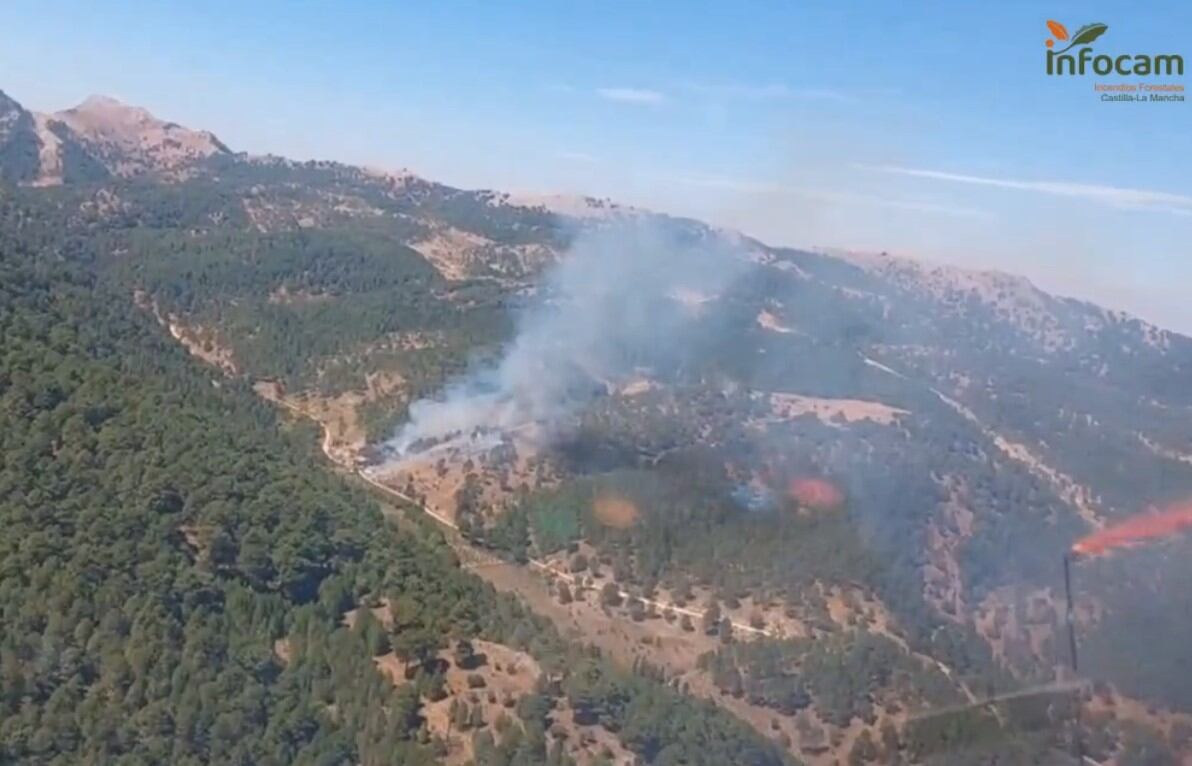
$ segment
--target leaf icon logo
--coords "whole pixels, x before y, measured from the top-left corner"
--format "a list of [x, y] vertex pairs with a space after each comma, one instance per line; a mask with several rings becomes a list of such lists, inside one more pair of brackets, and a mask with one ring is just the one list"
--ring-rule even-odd
[[1102, 35], [1108, 28], [1106, 24], [1100, 23], [1092, 23], [1081, 27], [1077, 32], [1072, 41], [1070, 47], [1073, 45], [1090, 44]]
[[[1108, 25], [1098, 22], [1085, 25], [1079, 28], [1074, 36], [1070, 37], [1066, 28], [1059, 22], [1047, 19], [1046, 23], [1056, 40], [1065, 41], [1070, 40], [1069, 44], [1056, 54], [1061, 54], [1078, 45], [1088, 45], [1092, 43], [1108, 30]], [[1044, 42], [1048, 48], [1053, 48], [1055, 43], [1054, 39], [1048, 39]]]
[[1069, 35], [1065, 27], [1059, 22], [1052, 20], [1047, 20], [1046, 23], [1049, 29], [1057, 40], [1064, 41], [1068, 39]]

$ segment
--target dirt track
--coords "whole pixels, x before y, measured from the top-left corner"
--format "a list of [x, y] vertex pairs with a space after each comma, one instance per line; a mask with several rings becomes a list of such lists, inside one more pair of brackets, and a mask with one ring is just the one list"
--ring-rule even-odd
[[[321, 448], [326, 458], [335, 465], [350, 471], [374, 488], [408, 506], [417, 508], [440, 524], [458, 533], [458, 525], [450, 519], [431, 510], [405, 494], [373, 478], [366, 469], [360, 469], [337, 459], [331, 451], [332, 437], [329, 429], [310, 412], [292, 403], [277, 398], [277, 403], [305, 417], [320, 423], [323, 433]], [[647, 607], [651, 606], [660, 611], [670, 610], [679, 615], [685, 615], [697, 620], [703, 620], [704, 611], [680, 606], [670, 602], [637, 597], [618, 587], [618, 593], [623, 600], [637, 598]], [[529, 559], [528, 567], [549, 573], [573, 584], [577, 578], [541, 559]], [[778, 637], [773, 631], [737, 621], [731, 621], [734, 631], [744, 631], [751, 634]], [[468, 546], [470, 554], [495, 563], [500, 560], [485, 551], [469, 544], [460, 537], [453, 541], [458, 546]]]

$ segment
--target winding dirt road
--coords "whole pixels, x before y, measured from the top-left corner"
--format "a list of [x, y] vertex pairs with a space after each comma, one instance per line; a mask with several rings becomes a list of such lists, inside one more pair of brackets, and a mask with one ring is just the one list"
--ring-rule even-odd
[[[464, 541], [455, 522], [448, 518], [431, 510], [406, 494], [375, 479], [368, 471], [337, 459], [331, 450], [332, 440], [331, 430], [309, 411], [293, 403], [280, 399], [271, 400], [321, 425], [323, 432], [321, 449], [327, 459], [335, 465], [352, 472], [359, 478], [379, 491], [409, 506], [416, 507], [441, 525], [457, 533], [455, 543], [467, 547], [470, 553], [492, 563], [510, 564]], [[678, 615], [684, 615], [702, 621], [706, 611], [684, 607], [666, 601], [649, 599], [634, 595], [618, 587], [618, 594], [622, 600], [638, 599], [644, 605], [664, 612], [669, 610]], [[530, 558], [527, 563], [532, 568], [549, 573], [570, 583], [575, 583], [577, 578], [544, 560]], [[752, 634], [780, 638], [778, 632], [736, 621], [730, 621], [734, 631], [743, 631]]]

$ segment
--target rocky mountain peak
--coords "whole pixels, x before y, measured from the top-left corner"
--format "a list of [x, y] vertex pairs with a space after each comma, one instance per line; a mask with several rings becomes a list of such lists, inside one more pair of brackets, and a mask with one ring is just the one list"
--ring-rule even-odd
[[190, 129], [173, 122], [163, 121], [144, 108], [126, 104], [109, 96], [93, 95], [77, 106], [54, 114], [53, 119], [67, 126], [84, 145], [115, 175], [128, 176], [150, 173], [174, 173], [199, 160], [218, 154], [228, 153], [229, 149], [210, 132]]
[[186, 177], [197, 164], [213, 156], [231, 153], [211, 132], [190, 129], [176, 123], [159, 119], [144, 108], [127, 104], [109, 96], [93, 95], [75, 107], [52, 113], [31, 112], [0, 90], [0, 179], [21, 184], [41, 186], [101, 180], [112, 177], [153, 176], [163, 180], [176, 180]]

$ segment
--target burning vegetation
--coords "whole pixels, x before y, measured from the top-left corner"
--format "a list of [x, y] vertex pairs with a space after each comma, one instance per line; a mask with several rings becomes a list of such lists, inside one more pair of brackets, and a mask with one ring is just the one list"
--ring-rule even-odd
[[789, 494], [799, 505], [807, 508], [820, 510], [840, 507], [844, 501], [843, 493], [835, 486], [822, 478], [804, 477], [791, 480], [789, 487]]
[[[1055, 564], [1048, 552], [1067, 545], [1080, 519], [1057, 517], [1056, 503], [1025, 470], [981, 457], [986, 447], [937, 395], [869, 359], [755, 322], [763, 286], [724, 253], [670, 231], [612, 227], [580, 239], [522, 308], [513, 340], [433, 396], [411, 404], [408, 421], [386, 444], [385, 480], [458, 526], [464, 540], [509, 560], [569, 576], [561, 605], [593, 597], [601, 610], [620, 609], [635, 623], [666, 618], [664, 606], [717, 617], [703, 629], [724, 644], [798, 636], [839, 641], [835, 655], [819, 659], [799, 642], [757, 648], [722, 669], [715, 688], [760, 710], [819, 717], [828, 738], [875, 736], [880, 725], [904, 726], [906, 710], [872, 718], [875, 701], [914, 700], [926, 706], [977, 699], [961, 678], [999, 678], [997, 699], [1018, 700], [1012, 680], [1052, 657], [1053, 629], [1008, 622], [998, 646], [1029, 645], [1012, 668], [963, 608], [977, 589], [1007, 587], [1008, 578], [1033, 579]], [[923, 515], [950, 501], [939, 475], [963, 476], [980, 518], [956, 544], [951, 613], [933, 610], [909, 543], [923, 533]], [[886, 614], [878, 642], [871, 619], [848, 611], [842, 624], [824, 592], [854, 590]], [[791, 299], [792, 322], [850, 338], [870, 332], [820, 306], [827, 319], [809, 316]], [[868, 677], [865, 654], [881, 651], [899, 671], [871, 689], [847, 688], [840, 678]], [[1103, 551], [1116, 539], [1152, 536], [1128, 525], [1083, 539], [1072, 550], [1087, 555]], [[981, 711], [974, 726], [1014, 732], [1003, 717]], [[1029, 717], [1036, 733], [1058, 724], [1051, 709]], [[934, 733], [897, 731], [888, 737], [934, 742]], [[718, 268], [702, 274], [692, 264], [710, 256]], [[676, 295], [703, 295], [696, 312]], [[832, 751], [809, 745], [802, 754], [816, 758]]]

